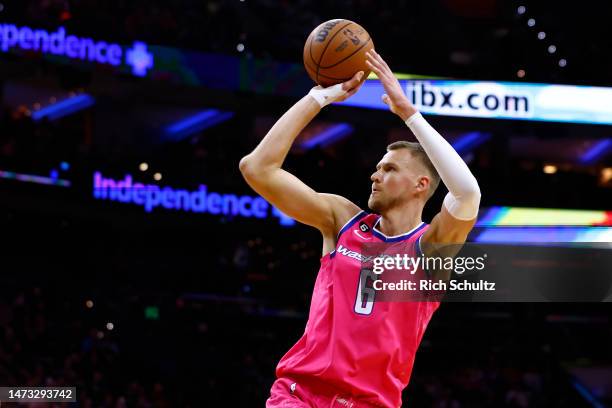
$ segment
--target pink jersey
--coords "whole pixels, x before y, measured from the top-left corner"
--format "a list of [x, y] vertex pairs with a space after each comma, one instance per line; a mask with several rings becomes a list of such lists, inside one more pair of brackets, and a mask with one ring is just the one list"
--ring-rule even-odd
[[335, 250], [321, 258], [321, 265], [314, 288], [308, 320], [304, 334], [279, 362], [276, 373], [278, 377], [289, 377], [321, 381], [339, 391], [370, 404], [387, 407], [399, 407], [401, 403], [401, 393], [409, 381], [417, 349], [433, 313], [439, 306], [439, 302], [371, 302], [358, 295], [361, 270], [361, 254], [363, 244], [384, 242], [405, 243], [405, 253], [409, 256], [420, 256], [418, 241], [428, 226], [425, 222], [403, 235], [387, 237], [376, 228], [381, 216], [361, 211], [350, 220], [339, 232]]

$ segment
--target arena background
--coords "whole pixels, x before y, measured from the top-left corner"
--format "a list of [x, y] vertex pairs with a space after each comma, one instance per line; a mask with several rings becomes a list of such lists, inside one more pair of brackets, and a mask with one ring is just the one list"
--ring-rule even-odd
[[[433, 114], [426, 117], [458, 149], [478, 179], [483, 195], [480, 221], [469, 240], [476, 243], [611, 242], [612, 126], [612, 59], [608, 9], [598, 3], [563, 4], [552, 2], [483, 0], [385, 1], [188, 1], [3, 1], [0, 5], [0, 94], [3, 106], [0, 121], [0, 294], [0, 386], [77, 386], [78, 407], [140, 407], [263, 406], [274, 378], [275, 364], [303, 332], [321, 251], [320, 234], [272, 210], [229, 212], [223, 206], [203, 212], [139, 205], [95, 190], [95, 174], [102, 178], [196, 192], [219, 193], [219, 200], [257, 200], [238, 172], [238, 161], [255, 146], [278, 117], [312, 86], [301, 64], [303, 42], [315, 25], [334, 17], [353, 19], [368, 29], [379, 52], [405, 81], [444, 80], [486, 81], [491, 87], [500, 84], [581, 85], [565, 89], [557, 119], [477, 117], [483, 110], [453, 115]], [[612, 334], [609, 302], [548, 303], [444, 303], [431, 323], [419, 351], [404, 403], [416, 407], [603, 407], [612, 404]], [[369, 177], [387, 144], [398, 139], [414, 140], [404, 125], [387, 110], [333, 105], [320, 114], [297, 141], [285, 166], [318, 191], [340, 193], [365, 208], [370, 186]], [[115, 43], [116, 63], [87, 54], [71, 56], [65, 49], [39, 49], [7, 33], [23, 28], [75, 36], [81, 45], [103, 41], [108, 52]], [[446, 190], [441, 187], [425, 209], [425, 222], [438, 211]]]

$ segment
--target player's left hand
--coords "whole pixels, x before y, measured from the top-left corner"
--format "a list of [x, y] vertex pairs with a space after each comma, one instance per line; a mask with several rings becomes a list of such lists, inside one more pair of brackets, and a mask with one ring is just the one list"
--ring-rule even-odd
[[405, 122], [412, 114], [417, 112], [416, 108], [411, 103], [406, 96], [399, 82], [387, 64], [376, 51], [373, 49], [366, 53], [367, 60], [366, 61], [367, 66], [378, 76], [384, 88], [386, 93], [382, 95], [382, 101], [389, 106], [390, 110], [397, 115]]

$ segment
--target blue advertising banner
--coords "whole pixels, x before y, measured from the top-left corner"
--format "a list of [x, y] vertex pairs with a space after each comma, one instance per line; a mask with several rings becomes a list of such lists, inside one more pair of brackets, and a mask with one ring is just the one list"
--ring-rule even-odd
[[[195, 52], [168, 47], [154, 46], [138, 41], [125, 45], [72, 35], [63, 27], [47, 30], [8, 23], [0, 23], [0, 52], [43, 58], [59, 63], [99, 67], [106, 70], [180, 84], [220, 89], [250, 91], [255, 93], [294, 96], [303, 95], [313, 84], [301, 64], [286, 63], [270, 60]], [[396, 74], [407, 95], [420, 110], [427, 114], [462, 117], [543, 121], [611, 125], [612, 121], [612, 88], [547, 84], [480, 81], [468, 81], [426, 78], [403, 74]], [[380, 99], [385, 90], [373, 74], [358, 93], [340, 105], [377, 109], [387, 109]]]
[[[443, 80], [399, 80], [406, 94], [421, 112], [436, 115], [483, 118], [598, 124], [612, 125], [612, 88], [600, 87], [525, 83]], [[384, 89], [379, 81], [369, 79], [358, 93], [340, 105], [377, 109], [389, 109], [381, 100]]]

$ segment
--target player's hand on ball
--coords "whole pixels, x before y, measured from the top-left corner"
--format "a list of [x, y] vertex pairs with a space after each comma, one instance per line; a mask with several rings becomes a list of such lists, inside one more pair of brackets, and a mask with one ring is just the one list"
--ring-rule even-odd
[[399, 82], [387, 64], [376, 51], [373, 49], [366, 53], [366, 64], [379, 78], [384, 88], [386, 93], [382, 95], [382, 101], [389, 106], [390, 110], [397, 115], [405, 122], [412, 114], [417, 112], [404, 93]]
[[352, 79], [341, 84], [343, 89], [346, 93], [334, 102], [339, 102], [343, 101], [347, 99], [356, 93], [361, 87], [365, 81], [362, 80], [364, 76], [364, 71], [358, 71], [353, 77]]
[[348, 81], [324, 88], [320, 85], [313, 87], [309, 94], [320, 104], [321, 108], [331, 103], [344, 101], [356, 93], [364, 83], [363, 79], [364, 75], [364, 71], [359, 71]]

